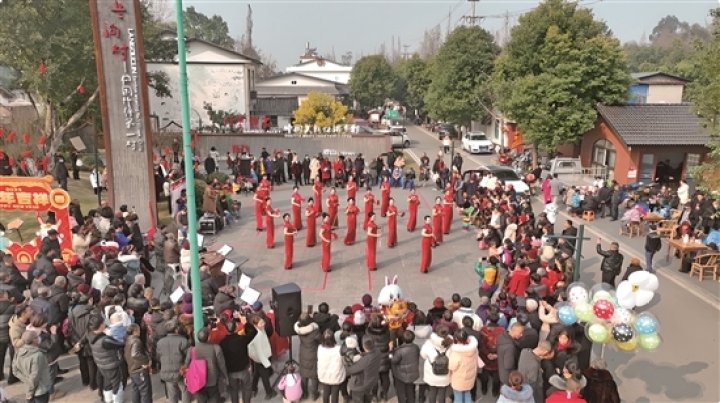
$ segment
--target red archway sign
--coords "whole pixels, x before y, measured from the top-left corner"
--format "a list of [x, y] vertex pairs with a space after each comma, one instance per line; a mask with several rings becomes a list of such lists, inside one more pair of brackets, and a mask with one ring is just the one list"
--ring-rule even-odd
[[6, 249], [13, 255], [16, 264], [24, 266], [33, 262], [41, 245], [43, 233], [50, 229], [54, 229], [59, 233], [58, 237], [60, 241], [61, 251], [64, 259], [68, 260], [73, 253], [72, 248], [72, 240], [68, 207], [71, 199], [68, 193], [61, 188], [53, 189], [49, 186], [53, 181], [53, 176], [46, 176], [41, 178], [27, 177], [4, 176], [0, 181], [0, 211], [5, 216], [12, 219], [15, 212], [32, 212], [41, 213], [51, 211], [55, 213], [55, 224], [51, 226], [42, 222], [40, 234], [25, 244], [9, 241]]

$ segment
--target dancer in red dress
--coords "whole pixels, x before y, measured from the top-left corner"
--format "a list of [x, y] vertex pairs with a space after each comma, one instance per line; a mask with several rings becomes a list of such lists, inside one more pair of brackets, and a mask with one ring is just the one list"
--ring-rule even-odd
[[330, 221], [333, 228], [339, 227], [338, 220], [339, 198], [336, 193], [336, 188], [331, 188], [330, 193], [326, 201], [327, 210], [330, 217]]
[[357, 189], [357, 185], [354, 180], [353, 175], [349, 175], [348, 177], [348, 181], [346, 186], [347, 192], [347, 198], [355, 200], [356, 198]]
[[392, 248], [397, 245], [397, 224], [398, 210], [393, 198], [389, 198], [388, 212], [387, 210], [388, 239], [387, 243], [389, 248]]
[[269, 196], [269, 187], [267, 186], [267, 182], [264, 178], [258, 186], [252, 199], [255, 201], [256, 228], [257, 231], [263, 231], [263, 216], [266, 210], [265, 205], [265, 201]]
[[444, 192], [443, 207], [444, 211], [443, 222], [443, 234], [449, 234], [452, 221], [453, 217], [453, 211], [455, 206], [454, 197], [454, 192], [452, 188], [448, 186]]
[[323, 212], [322, 202], [322, 198], [323, 188], [322, 181], [318, 178], [317, 177], [313, 185], [313, 196], [315, 200], [315, 206], [318, 212], [321, 213]]
[[268, 248], [274, 248], [274, 218], [280, 217], [279, 210], [272, 207], [272, 200], [268, 197], [265, 202], [266, 210], [265, 209], [267, 231], [266, 242]]
[[384, 177], [381, 186], [381, 196], [380, 213], [381, 217], [386, 217], [390, 197], [391, 187], [389, 180], [389, 177]]
[[320, 214], [315, 207], [313, 198], [308, 198], [308, 204], [305, 211], [307, 231], [306, 236], [306, 246], [311, 247], [315, 246], [316, 242], [316, 219]]
[[437, 196], [435, 200], [435, 203], [433, 207], [432, 212], [433, 232], [435, 236], [435, 245], [440, 245], [443, 241], [443, 220], [444, 210], [441, 197]]
[[294, 238], [297, 234], [297, 231], [291, 223], [290, 220], [290, 214], [286, 213], [283, 216], [284, 225], [283, 226], [284, 239], [285, 251], [285, 255], [284, 268], [288, 270], [292, 269], [293, 255], [293, 246]]
[[356, 236], [357, 216], [360, 210], [355, 204], [354, 199], [350, 198], [347, 200], [348, 204], [345, 211], [347, 218], [347, 233], [343, 241], [344, 245], [353, 245], [355, 242]]
[[294, 188], [293, 186], [293, 191], [291, 199], [292, 209], [292, 221], [294, 229], [298, 231], [302, 229], [302, 204], [305, 200], [299, 193], [299, 189], [296, 185]]
[[326, 272], [330, 272], [331, 243], [333, 237], [332, 230], [330, 222], [330, 216], [326, 213], [322, 213], [323, 220], [320, 231], [320, 235], [322, 247], [322, 251], [321, 266], [322, 270]]
[[407, 199], [408, 205], [408, 210], [409, 216], [407, 226], [407, 231], [412, 232], [416, 229], [417, 214], [420, 203], [419, 197], [417, 195], [415, 189], [411, 189], [409, 195]]
[[377, 271], [376, 255], [378, 239], [380, 236], [380, 230], [375, 221], [375, 213], [371, 212], [369, 215], [368, 228], [367, 226], [366, 248], [367, 266], [368, 270], [373, 271]]
[[420, 269], [421, 273], [427, 273], [432, 261], [432, 247], [435, 241], [435, 236], [433, 233], [433, 228], [431, 224], [432, 220], [430, 216], [425, 216], [421, 234], [422, 238], [421, 243], [421, 254]]
[[363, 229], [367, 231], [369, 219], [370, 214], [374, 212], [374, 207], [376, 202], [374, 196], [370, 187], [368, 187], [366, 193], [364, 197], [364, 214]]

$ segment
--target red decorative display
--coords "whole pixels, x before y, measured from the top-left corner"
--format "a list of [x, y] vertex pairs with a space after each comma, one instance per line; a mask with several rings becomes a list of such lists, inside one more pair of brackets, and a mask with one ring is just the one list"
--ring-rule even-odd
[[121, 0], [114, 0], [114, 3], [111, 9], [112, 12], [116, 14], [119, 19], [123, 19], [124, 15], [127, 11], [125, 7], [120, 1]]
[[111, 47], [112, 54], [119, 54], [121, 58], [122, 61], [126, 61], [127, 57], [128, 44], [117, 45], [119, 44], [113, 44], [112, 49]]

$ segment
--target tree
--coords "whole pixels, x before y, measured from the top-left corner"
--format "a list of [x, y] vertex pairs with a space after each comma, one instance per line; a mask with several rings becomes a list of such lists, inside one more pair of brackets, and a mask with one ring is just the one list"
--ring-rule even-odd
[[381, 55], [373, 55], [364, 57], [357, 61], [353, 67], [350, 76], [348, 87], [351, 94], [361, 105], [368, 107], [376, 107], [383, 104], [385, 100], [392, 97], [396, 91], [396, 77], [392, 68], [386, 58]]
[[256, 76], [260, 81], [278, 75], [280, 71], [277, 66], [277, 62], [272, 56], [264, 54], [254, 45], [252, 38], [254, 24], [252, 16], [252, 9], [249, 4], [246, 19], [246, 33], [237, 40], [235, 42], [235, 50], [246, 56], [259, 60], [262, 64], [256, 70]]
[[185, 30], [185, 35], [189, 38], [198, 38], [222, 47], [233, 49], [234, 45], [234, 40], [229, 34], [229, 30], [226, 22], [221, 16], [217, 15], [209, 17], [202, 13], [197, 11], [193, 6], [189, 6], [183, 13], [183, 18]]
[[348, 109], [343, 103], [338, 101], [331, 95], [312, 91], [308, 94], [308, 98], [301, 103], [298, 108], [293, 113], [295, 123], [323, 129], [331, 128], [349, 122]]
[[431, 81], [430, 74], [430, 63], [420, 57], [418, 53], [414, 53], [410, 58], [405, 60], [398, 65], [397, 74], [405, 83], [406, 93], [405, 102], [411, 107], [423, 111], [425, 106], [424, 99]]
[[438, 52], [443, 42], [442, 34], [440, 25], [438, 25], [429, 31], [426, 30], [424, 33], [423, 39], [420, 45], [419, 52], [420, 57], [427, 60], [433, 58]]
[[507, 117], [518, 123], [527, 142], [546, 149], [552, 149], [564, 143], [574, 143], [580, 140], [583, 134], [593, 128], [597, 115], [594, 107], [597, 103], [612, 104], [623, 103], [628, 97], [628, 91], [631, 81], [626, 71], [626, 60], [618, 40], [612, 37], [605, 24], [594, 19], [591, 11], [564, 0], [546, 0], [536, 9], [519, 18], [519, 24], [513, 28], [511, 37], [503, 54], [498, 59], [495, 66], [494, 85], [499, 96], [498, 106]]
[[485, 111], [478, 104], [478, 96], [485, 98], [485, 92], [481, 89], [492, 73], [494, 61], [501, 51], [489, 32], [477, 26], [462, 26], [453, 30], [441, 47], [431, 66], [430, 76], [432, 78], [424, 98], [425, 108], [431, 117], [457, 123], [469, 125], [471, 120], [481, 120], [485, 115]]
[[712, 11], [713, 21], [712, 31], [714, 35], [709, 43], [698, 43], [698, 68], [699, 74], [696, 80], [690, 84], [689, 93], [690, 98], [693, 102], [693, 108], [704, 121], [703, 126], [711, 136], [711, 140], [708, 144], [710, 151], [701, 165], [692, 170], [693, 175], [697, 179], [699, 187], [706, 191], [717, 192], [720, 188], [720, 71], [720, 63], [720, 7]]

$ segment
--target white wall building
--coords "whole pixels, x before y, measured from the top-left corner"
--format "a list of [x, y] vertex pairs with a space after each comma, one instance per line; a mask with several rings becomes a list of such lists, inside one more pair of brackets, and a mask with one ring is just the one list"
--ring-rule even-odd
[[[209, 125], [210, 120], [204, 106], [209, 103], [214, 111], [225, 111], [233, 114], [249, 116], [252, 111], [251, 91], [255, 91], [255, 74], [259, 61], [236, 52], [199, 39], [186, 39], [188, 88], [191, 119], [191, 128], [199, 128], [201, 119], [203, 127]], [[172, 123], [181, 124], [181, 115], [178, 66], [176, 62], [167, 62], [147, 61], [147, 72], [163, 72], [167, 74], [172, 97], [158, 97], [151, 88], [149, 92], [150, 104], [150, 115], [157, 116], [160, 129]]]
[[286, 73], [297, 73], [343, 84], [347, 84], [349, 82], [352, 66], [345, 65], [329, 60], [321, 58], [314, 58], [316, 59], [303, 60], [298, 64], [286, 68]]

